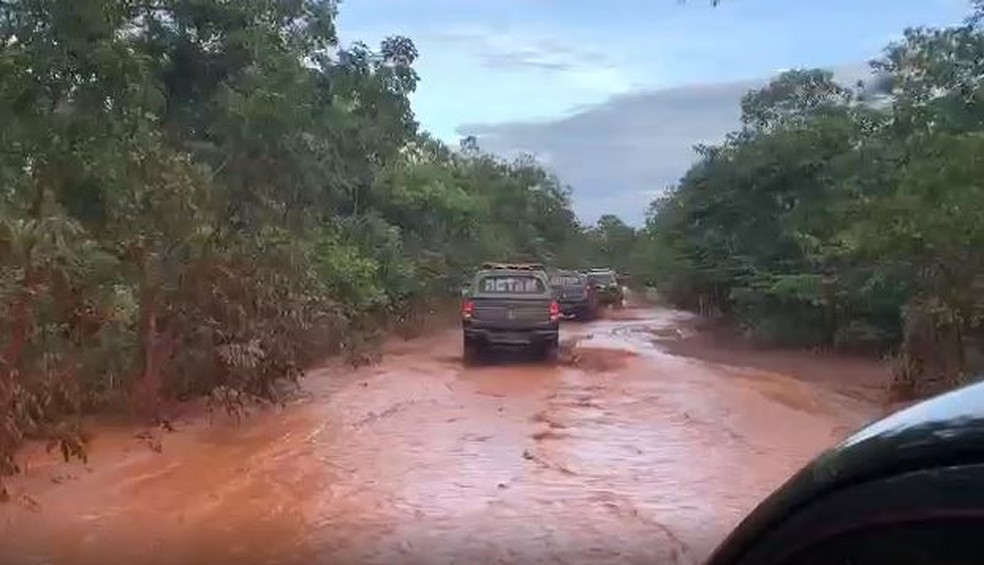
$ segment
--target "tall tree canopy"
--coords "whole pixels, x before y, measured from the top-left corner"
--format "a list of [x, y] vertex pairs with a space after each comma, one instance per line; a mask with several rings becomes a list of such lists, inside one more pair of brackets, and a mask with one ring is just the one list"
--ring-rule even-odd
[[309, 362], [333, 352], [363, 350], [366, 340], [447, 296], [467, 270], [483, 260], [521, 256], [550, 260], [584, 237], [571, 209], [569, 190], [530, 158], [507, 162], [482, 153], [473, 142], [467, 151], [455, 152], [419, 130], [408, 99], [417, 86], [415, 45], [406, 37], [389, 37], [376, 46], [339, 46], [335, 30], [336, 2], [329, 0], [273, 2], [266, 0], [11, 0], [0, 2], [0, 295], [0, 473], [14, 471], [13, 450], [26, 433], [62, 437], [67, 456], [76, 448], [65, 425], [81, 412], [132, 399], [153, 416], [161, 400], [203, 394], [231, 409], [250, 399], [277, 400], [282, 378], [296, 378]]
[[742, 126], [719, 145], [699, 148], [700, 159], [670, 192], [652, 205], [649, 223], [640, 238], [647, 275], [673, 302], [731, 316], [759, 339], [801, 345], [827, 345], [896, 351], [895, 382], [904, 391], [928, 390], [962, 381], [981, 367], [979, 341], [984, 303], [984, 192], [980, 184], [984, 128], [983, 3], [977, 2], [965, 24], [946, 29], [912, 28], [872, 66], [879, 74], [878, 85], [853, 91], [836, 84], [825, 70], [803, 70], [787, 72], [742, 99]]

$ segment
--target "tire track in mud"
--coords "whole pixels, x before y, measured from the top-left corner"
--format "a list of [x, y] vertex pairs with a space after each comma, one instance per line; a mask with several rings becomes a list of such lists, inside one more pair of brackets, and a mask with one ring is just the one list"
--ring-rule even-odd
[[620, 518], [638, 522], [664, 535], [671, 543], [671, 556], [673, 565], [696, 565], [700, 563], [688, 545], [667, 525], [641, 512], [632, 500], [624, 496], [609, 492], [603, 492], [594, 501]]
[[[701, 390], [719, 388], [721, 376], [714, 366], [670, 356], [654, 345], [654, 335], [664, 339], [681, 339], [685, 333], [677, 328], [666, 328], [645, 320], [634, 320], [623, 323], [606, 321], [591, 332], [573, 339], [566, 365], [577, 371], [579, 376], [565, 380], [547, 400], [547, 408], [533, 416], [533, 422], [546, 428], [533, 433], [532, 437], [538, 445], [545, 443], [568, 444], [568, 451], [588, 451], [605, 443], [614, 444], [629, 456], [652, 460], [651, 472], [680, 477], [679, 490], [697, 494], [713, 473], [693, 473], [685, 462], [695, 446], [705, 446], [737, 451], [745, 459], [761, 461], [771, 457], [789, 460], [790, 450], [769, 445], [775, 433], [764, 434], [752, 440], [743, 417], [749, 401], [771, 405], [785, 399], [755, 395], [759, 400], [746, 398], [757, 386], [743, 393], [741, 402], [732, 406], [726, 390], [750, 388], [741, 383], [730, 383], [726, 389], [694, 403]], [[672, 542], [674, 563], [697, 563], [697, 556], [710, 552], [710, 546], [695, 551], [678, 531], [682, 526], [660, 522], [652, 512], [643, 511], [633, 504], [633, 495], [615, 494], [612, 498], [622, 503], [605, 503], [611, 510], [615, 504], [619, 512], [662, 532]], [[648, 420], [651, 426], [662, 428], [671, 439], [663, 446], [683, 445], [687, 447], [679, 455], [659, 458], [658, 437], [650, 437], [650, 448], [644, 449], [631, 442], [606, 439], [604, 427], [612, 429], [609, 437], [616, 437], [619, 428], [631, 438], [634, 425]], [[541, 451], [533, 457], [545, 469], [579, 477], [586, 481], [609, 480], [613, 486], [624, 482], [625, 477], [595, 473]], [[803, 419], [829, 418], [833, 411], [812, 409], [830, 400], [821, 394], [816, 402], [802, 410], [795, 404], [786, 407], [800, 413]], [[649, 379], [627, 376], [646, 366], [663, 368]], [[625, 358], [615, 363], [591, 363], [591, 355]], [[743, 497], [723, 492], [728, 507]], [[614, 470], [626, 465], [616, 455], [610, 462]], [[718, 475], [720, 481], [727, 481], [730, 467], [726, 465]], [[811, 452], [807, 449], [793, 457], [805, 462]], [[744, 493], [749, 508], [756, 499], [749, 496], [755, 489]], [[824, 437], [828, 437], [845, 426], [837, 424]], [[629, 480], [637, 481], [646, 474], [634, 473]], [[680, 500], [678, 504], [692, 508], [699, 506]], [[780, 387], [787, 384], [795, 389], [797, 382], [779, 382]], [[640, 433], [637, 441], [646, 442], [646, 434]], [[649, 412], [633, 422], [633, 417], [644, 411]], [[705, 535], [689, 536], [698, 542]], [[625, 381], [624, 387], [616, 386], [619, 381]], [[728, 491], [718, 483], [717, 490]], [[627, 501], [631, 510], [624, 510]]]
[[[535, 414], [531, 419], [534, 423], [548, 426], [531, 435], [537, 444], [548, 441], [565, 442], [577, 439], [576, 430], [597, 419], [604, 420], [611, 418], [611, 413], [601, 401], [604, 395], [611, 392], [611, 387], [597, 382], [587, 382], [573, 385], [562, 385], [547, 398], [548, 408]], [[689, 546], [670, 527], [637, 507], [629, 497], [606, 490], [590, 496], [588, 502], [615, 516], [621, 521], [635, 522], [667, 540], [670, 545], [670, 558], [673, 564], [688, 565], [699, 563]], [[585, 374], [587, 378], [604, 377], [605, 373], [616, 372], [635, 360], [638, 355], [635, 351], [596, 347], [593, 339], [595, 335], [590, 333], [570, 341], [569, 354], [565, 364]], [[537, 463], [544, 469], [557, 472], [568, 477], [578, 476], [590, 482], [604, 482], [611, 475], [579, 472], [566, 465], [526, 450], [523, 456]], [[613, 338], [633, 335], [640, 330], [633, 327], [615, 326], [604, 333]], [[572, 416], [563, 424], [549, 414], [560, 411]], [[642, 455], [644, 451], [635, 445], [623, 446], [632, 455]], [[643, 404], [652, 401], [654, 397], [650, 396], [633, 402]], [[584, 409], [594, 411], [586, 419]], [[590, 343], [588, 347], [581, 346]]]

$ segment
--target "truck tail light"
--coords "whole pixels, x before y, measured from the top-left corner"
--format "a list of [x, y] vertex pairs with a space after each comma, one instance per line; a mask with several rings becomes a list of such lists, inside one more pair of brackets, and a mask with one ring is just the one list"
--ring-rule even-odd
[[463, 319], [470, 320], [472, 317], [474, 309], [474, 304], [472, 300], [465, 300], [462, 305], [461, 314]]
[[550, 321], [558, 321], [560, 317], [560, 310], [559, 305], [556, 301], [552, 301], [549, 307], [549, 311]]

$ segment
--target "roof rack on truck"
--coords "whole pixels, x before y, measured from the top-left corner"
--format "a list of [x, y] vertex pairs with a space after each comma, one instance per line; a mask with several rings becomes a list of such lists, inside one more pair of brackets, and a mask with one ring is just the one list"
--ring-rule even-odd
[[535, 271], [541, 271], [545, 269], [544, 264], [534, 263], [518, 263], [496, 262], [486, 262], [482, 264], [482, 269], [522, 270]]

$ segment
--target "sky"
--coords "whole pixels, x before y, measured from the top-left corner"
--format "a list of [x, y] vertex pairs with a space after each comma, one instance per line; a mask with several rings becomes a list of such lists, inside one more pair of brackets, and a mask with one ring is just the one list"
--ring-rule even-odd
[[600, 214], [615, 213], [634, 226], [642, 223], [651, 198], [677, 181], [694, 159], [693, 144], [717, 142], [738, 123], [738, 102], [743, 94], [785, 69], [824, 67], [851, 82], [866, 75], [866, 64], [908, 27], [956, 25], [970, 10], [965, 0], [723, 0], [716, 8], [707, 0], [342, 0], [337, 25], [342, 44], [360, 40], [372, 45], [388, 35], [405, 35], [414, 41], [421, 55], [415, 66], [421, 80], [411, 102], [421, 127], [453, 145], [464, 135], [476, 135], [482, 148], [508, 158], [521, 152], [532, 153], [573, 189], [575, 211], [584, 222], [593, 222]]

